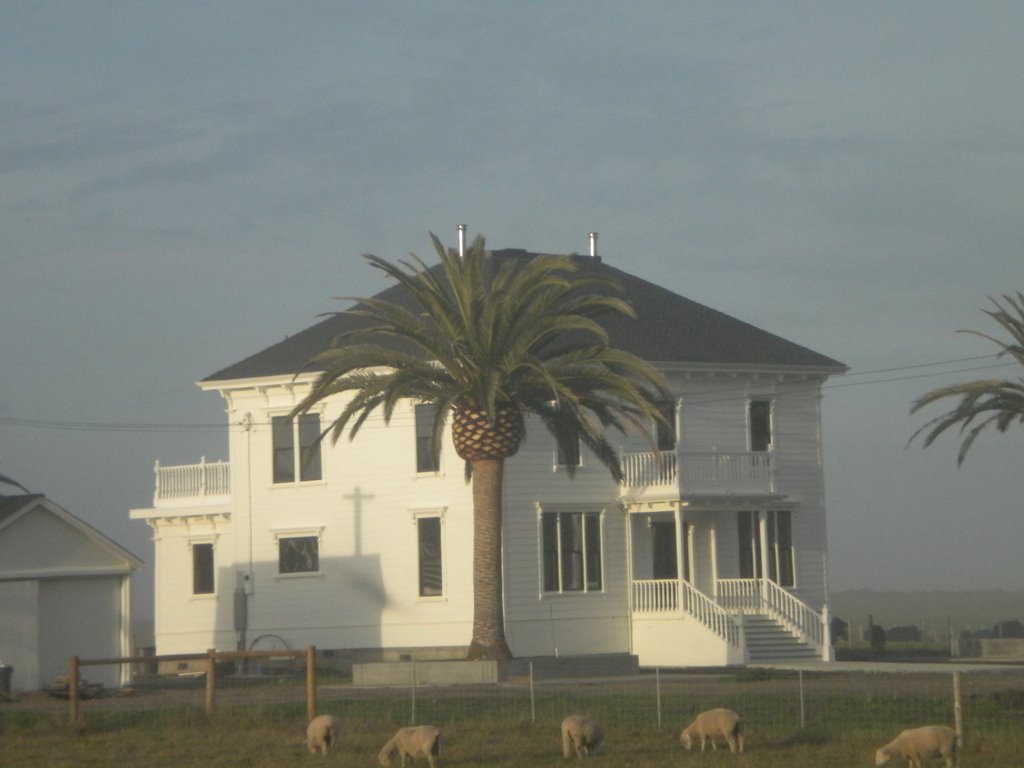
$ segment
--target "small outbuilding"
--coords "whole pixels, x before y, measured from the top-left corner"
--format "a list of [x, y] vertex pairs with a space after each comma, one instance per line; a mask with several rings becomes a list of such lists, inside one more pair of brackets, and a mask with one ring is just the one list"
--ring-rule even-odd
[[[130, 576], [142, 566], [142, 561], [105, 535], [39, 493], [8, 496], [0, 495], [0, 664], [13, 668], [10, 687], [14, 690], [35, 690], [48, 684], [56, 677], [67, 673], [68, 657], [107, 658], [131, 655], [130, 608]], [[88, 667], [88, 681], [114, 687], [128, 681], [129, 668], [113, 666]]]

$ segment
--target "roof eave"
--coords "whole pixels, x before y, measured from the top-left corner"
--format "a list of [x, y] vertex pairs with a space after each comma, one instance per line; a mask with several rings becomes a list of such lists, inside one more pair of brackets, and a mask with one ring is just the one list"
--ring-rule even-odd
[[205, 391], [227, 392], [248, 389], [275, 387], [286, 387], [300, 385], [304, 386], [313, 383], [321, 372], [311, 371], [297, 374], [279, 374], [266, 376], [231, 379], [209, 380], [209, 379], [196, 382], [196, 386]]
[[836, 375], [841, 375], [849, 371], [849, 367], [840, 363], [832, 365], [795, 365], [736, 363], [701, 363], [673, 361], [651, 362], [655, 367], [664, 372], [679, 373], [692, 373], [696, 372], [708, 374], [722, 373], [726, 374], [771, 375], [826, 378]]

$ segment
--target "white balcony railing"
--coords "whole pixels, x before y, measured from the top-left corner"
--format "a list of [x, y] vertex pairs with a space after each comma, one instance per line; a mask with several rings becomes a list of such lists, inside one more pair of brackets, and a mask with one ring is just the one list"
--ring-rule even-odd
[[197, 501], [205, 500], [211, 497], [222, 497], [230, 495], [231, 490], [230, 477], [230, 463], [226, 461], [207, 462], [203, 456], [198, 464], [161, 467], [158, 460], [154, 468], [156, 484], [154, 496], [154, 506], [160, 506], [161, 502], [178, 501], [193, 499]]
[[774, 493], [774, 478], [771, 452], [721, 452], [717, 451], [687, 452], [663, 451], [654, 452], [624, 453], [621, 458], [624, 477], [623, 486], [634, 489], [661, 490], [684, 493]]

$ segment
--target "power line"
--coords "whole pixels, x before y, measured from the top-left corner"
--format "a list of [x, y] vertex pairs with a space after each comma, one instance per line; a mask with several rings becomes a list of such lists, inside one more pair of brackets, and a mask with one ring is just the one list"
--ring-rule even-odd
[[[205, 423], [108, 422], [102, 421], [74, 421], [0, 416], [0, 426], [5, 426], [56, 430], [60, 431], [166, 433], [183, 432], [219, 432], [228, 427], [239, 427], [241, 424]], [[882, 384], [915, 379], [1015, 366], [1016, 361], [989, 365], [926, 372], [861, 381], [841, 381], [823, 385], [821, 389], [833, 389]], [[998, 357], [995, 353], [934, 362], [861, 371], [846, 372], [843, 377], [867, 376], [917, 370]], [[721, 388], [704, 392], [691, 392], [687, 397], [719, 396], [725, 393]], [[701, 404], [727, 401], [735, 398], [729, 397], [712, 400], [700, 400]], [[270, 422], [256, 422], [256, 426], [270, 427]], [[747, 386], [735, 390], [746, 392]]]
[[0, 425], [59, 430], [96, 432], [101, 431], [134, 432], [184, 432], [220, 430], [224, 428], [224, 424], [200, 423], [181, 423], [177, 424], [167, 423], [135, 423], [111, 422], [67, 421], [0, 416]]

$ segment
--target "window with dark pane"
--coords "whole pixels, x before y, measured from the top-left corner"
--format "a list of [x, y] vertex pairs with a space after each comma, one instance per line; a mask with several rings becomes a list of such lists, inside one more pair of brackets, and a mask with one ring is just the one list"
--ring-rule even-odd
[[319, 558], [318, 545], [319, 541], [317, 536], [303, 536], [301, 537], [283, 537], [279, 539], [279, 573], [286, 574], [315, 572], [319, 571]]
[[440, 462], [438, 451], [434, 450], [432, 435], [433, 426], [436, 410], [435, 406], [431, 404], [417, 404], [415, 409], [416, 461], [418, 473], [439, 472]]
[[443, 583], [441, 541], [441, 519], [437, 517], [422, 517], [417, 520], [419, 567], [419, 594], [424, 597], [439, 596], [443, 594]]
[[768, 451], [772, 444], [771, 415], [771, 403], [766, 400], [752, 400], [749, 404], [749, 432], [750, 450], [756, 452]]
[[294, 483], [298, 477], [301, 481], [321, 480], [322, 476], [321, 453], [318, 438], [320, 434], [320, 414], [304, 414], [296, 419], [286, 416], [274, 416], [272, 421], [273, 483]]
[[214, 594], [214, 549], [212, 543], [194, 543], [192, 547], [193, 594]]
[[657, 447], [659, 451], [674, 451], [677, 444], [677, 434], [676, 407], [675, 403], [670, 402], [666, 402], [661, 404], [659, 409], [668, 422], [668, 426], [664, 425], [660, 421], [656, 422], [656, 435]]
[[600, 591], [602, 587], [602, 548], [600, 515], [596, 513], [563, 512], [559, 513], [543, 513], [541, 521], [544, 590], [550, 592]]

